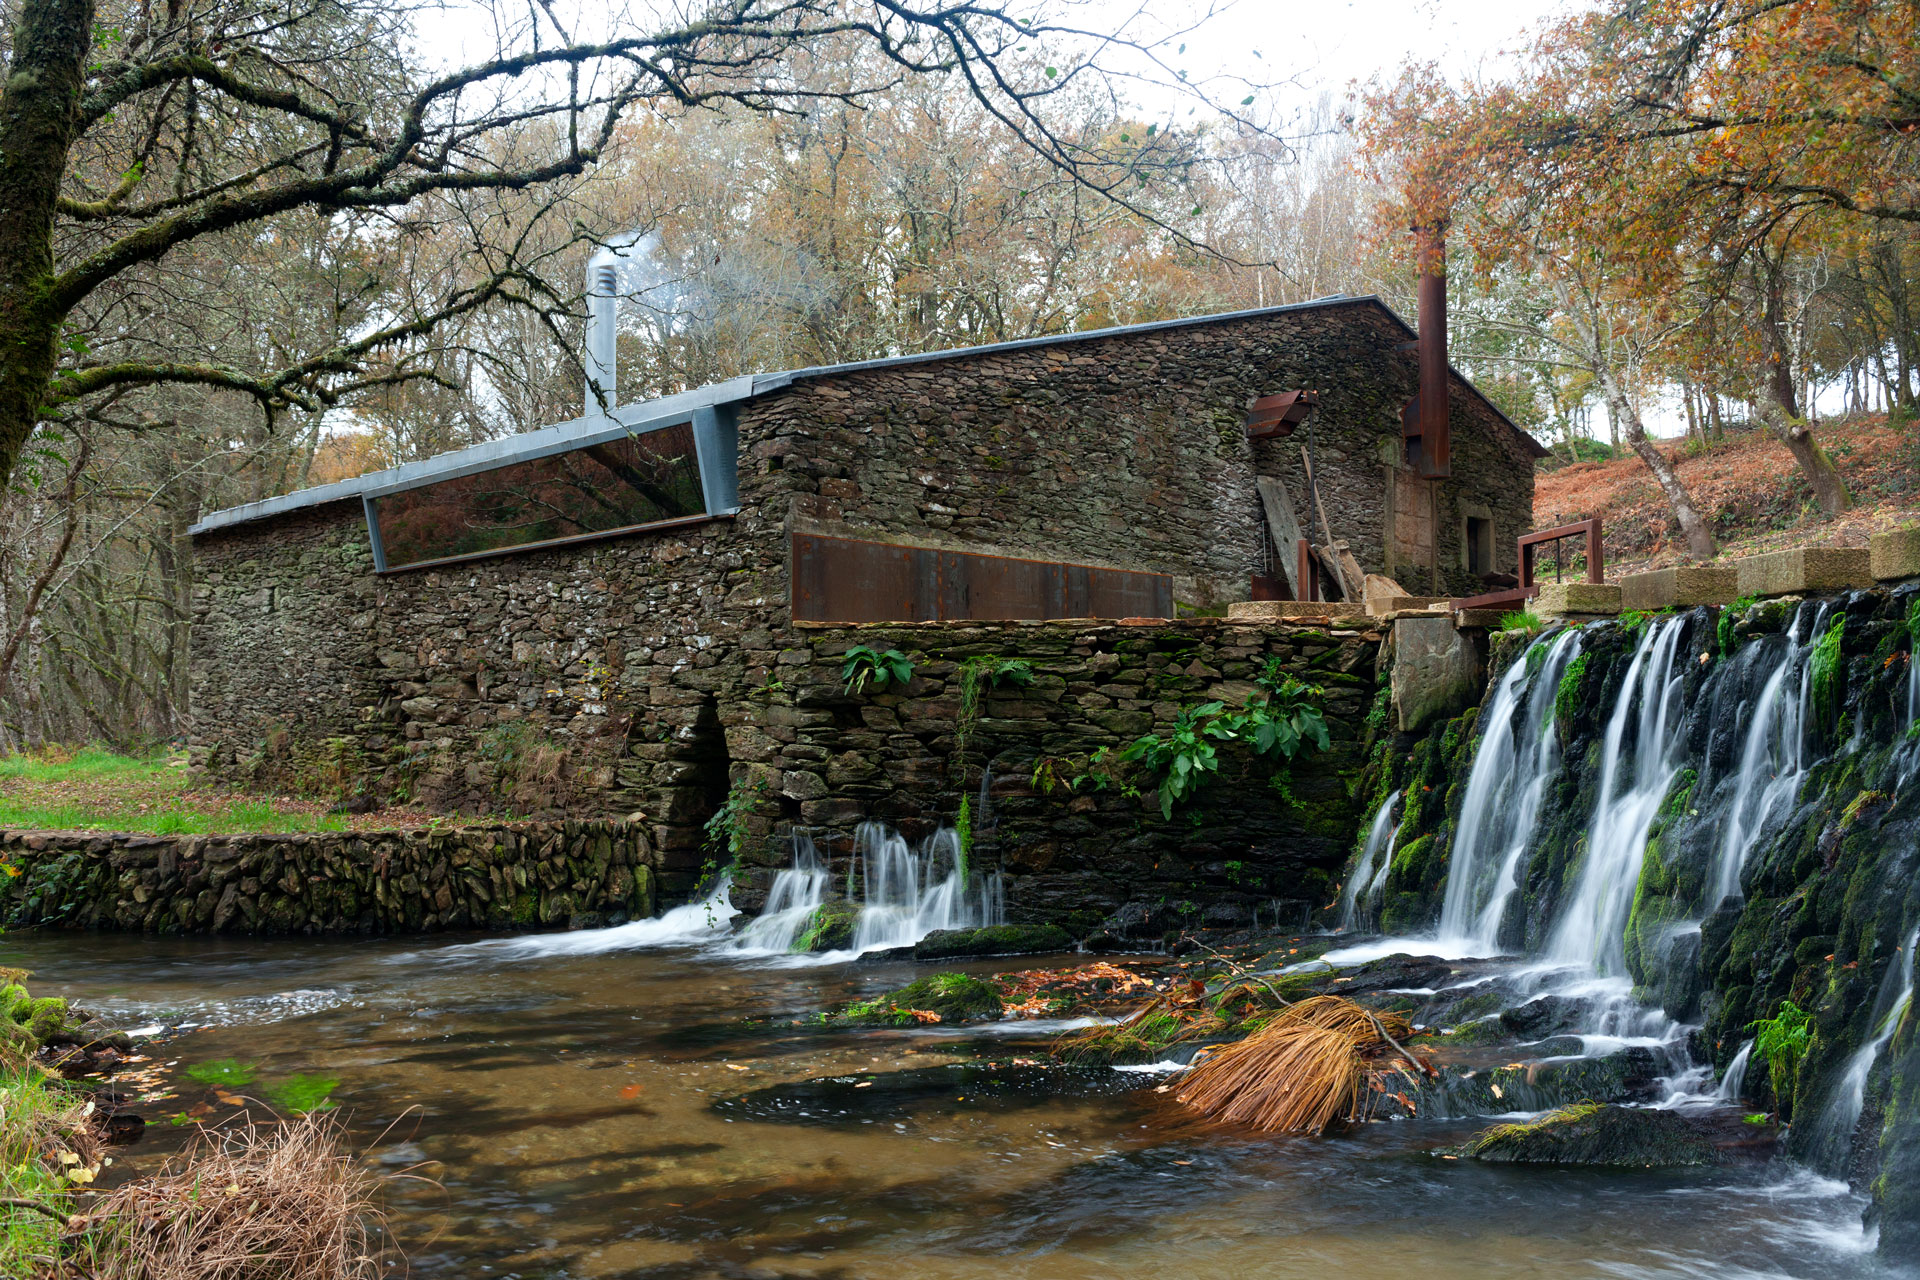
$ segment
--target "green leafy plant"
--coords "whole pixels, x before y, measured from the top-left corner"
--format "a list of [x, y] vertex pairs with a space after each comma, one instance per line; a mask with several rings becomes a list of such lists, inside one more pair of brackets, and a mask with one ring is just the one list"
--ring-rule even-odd
[[956, 719], [954, 758], [957, 765], [965, 753], [979, 719], [981, 698], [984, 689], [1006, 685], [1023, 688], [1031, 685], [1036, 675], [1031, 664], [1021, 659], [1011, 659], [992, 656], [978, 656], [964, 660], [959, 666], [960, 704]]
[[1554, 704], [1556, 722], [1565, 733], [1578, 709], [1581, 687], [1588, 667], [1589, 655], [1583, 653], [1576, 657], [1567, 667], [1556, 690]]
[[1773, 1017], [1754, 1021], [1750, 1029], [1756, 1033], [1755, 1051], [1768, 1063], [1770, 1081], [1782, 1115], [1790, 1115], [1795, 1073], [1809, 1046], [1811, 1035], [1811, 1015], [1790, 999], [1785, 999]]
[[1499, 629], [1504, 631], [1517, 630], [1536, 632], [1544, 628], [1546, 624], [1544, 619], [1529, 610], [1503, 612], [1500, 620]]
[[[1291, 761], [1305, 743], [1325, 751], [1331, 743], [1325, 721], [1313, 700], [1324, 691], [1282, 671], [1274, 658], [1256, 682], [1259, 688], [1236, 710], [1217, 700], [1180, 711], [1167, 735], [1145, 734], [1121, 751], [1120, 760], [1138, 765], [1155, 783], [1163, 817], [1171, 818], [1174, 807], [1190, 798], [1219, 767], [1219, 744], [1242, 742], [1260, 756], [1276, 755]], [[1276, 773], [1272, 783], [1285, 794], [1286, 776]]]
[[913, 665], [906, 655], [896, 649], [877, 651], [868, 646], [858, 645], [848, 649], [844, 655], [841, 674], [844, 688], [849, 693], [858, 697], [870, 684], [876, 692], [892, 685], [904, 687], [912, 679]]

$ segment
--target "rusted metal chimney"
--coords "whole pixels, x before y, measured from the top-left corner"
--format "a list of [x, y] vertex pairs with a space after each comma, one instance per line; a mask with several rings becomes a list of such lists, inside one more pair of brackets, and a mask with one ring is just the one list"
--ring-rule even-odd
[[1418, 228], [1418, 312], [1417, 317], [1418, 393], [1403, 415], [1408, 457], [1421, 477], [1442, 479], [1451, 475], [1449, 420], [1449, 375], [1446, 323], [1445, 230], [1443, 224]]

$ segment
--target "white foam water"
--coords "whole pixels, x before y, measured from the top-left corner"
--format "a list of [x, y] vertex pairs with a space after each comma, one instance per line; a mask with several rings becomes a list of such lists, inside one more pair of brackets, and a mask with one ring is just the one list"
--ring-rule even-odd
[[867, 822], [856, 826], [854, 855], [847, 874], [846, 896], [860, 905], [848, 948], [818, 952], [801, 950], [805, 931], [832, 893], [831, 876], [808, 833], [795, 830], [793, 864], [777, 874], [762, 914], [718, 948], [722, 953], [805, 964], [842, 962], [869, 952], [909, 947], [935, 930], [986, 927], [1004, 922], [1004, 889], [1000, 874], [977, 876], [967, 867], [958, 834], [951, 827], [938, 830], [915, 849], [899, 833], [881, 823]]
[[1390, 869], [1396, 831], [1394, 813], [1402, 792], [1396, 790], [1384, 799], [1372, 819], [1363, 851], [1343, 891], [1340, 930], [1351, 930], [1360, 920], [1369, 919]]

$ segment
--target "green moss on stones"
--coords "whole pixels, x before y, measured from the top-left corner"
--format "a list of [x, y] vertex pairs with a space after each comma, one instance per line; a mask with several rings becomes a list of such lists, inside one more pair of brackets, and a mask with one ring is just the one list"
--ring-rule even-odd
[[1530, 1122], [1497, 1126], [1478, 1135], [1462, 1149], [1462, 1154], [1488, 1162], [1567, 1164], [1619, 1167], [1664, 1167], [1715, 1164], [1716, 1151], [1685, 1119], [1670, 1111], [1584, 1103], [1560, 1108]]
[[939, 1022], [957, 1022], [998, 1018], [1004, 1007], [1000, 988], [992, 981], [950, 971], [919, 979], [898, 990], [848, 1005], [831, 1019], [846, 1024], [901, 1026], [929, 1020], [923, 1015], [931, 1014]]
[[1582, 652], [1569, 664], [1562, 677], [1556, 690], [1554, 703], [1556, 724], [1564, 741], [1570, 734], [1572, 723], [1580, 708], [1582, 688], [1591, 655]]
[[1844, 664], [1841, 651], [1847, 619], [1843, 612], [1814, 645], [1811, 657], [1811, 696], [1817, 722], [1830, 729], [1837, 723], [1844, 696]]

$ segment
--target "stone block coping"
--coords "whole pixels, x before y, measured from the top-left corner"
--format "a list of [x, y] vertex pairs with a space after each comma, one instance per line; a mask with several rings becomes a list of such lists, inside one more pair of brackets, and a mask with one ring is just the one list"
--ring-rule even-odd
[[1454, 611], [1455, 625], [1462, 628], [1482, 628], [1490, 630], [1498, 629], [1507, 610], [1488, 608], [1472, 608]]
[[1869, 550], [1864, 548], [1795, 548], [1731, 561], [1738, 574], [1739, 594], [1762, 597], [1802, 594], [1819, 594], [1872, 586], [1874, 581]]
[[1920, 576], [1920, 528], [1895, 530], [1872, 535], [1869, 544], [1870, 571], [1875, 579], [1881, 581], [1893, 581]]
[[1733, 565], [1682, 566], [1627, 575], [1618, 580], [1623, 610], [1653, 611], [1671, 607], [1719, 606], [1729, 604], [1740, 595], [1739, 574]]
[[1559, 582], [1540, 585], [1539, 593], [1532, 602], [1532, 613], [1547, 618], [1588, 617], [1613, 615], [1621, 612], [1622, 588], [1612, 583]]

